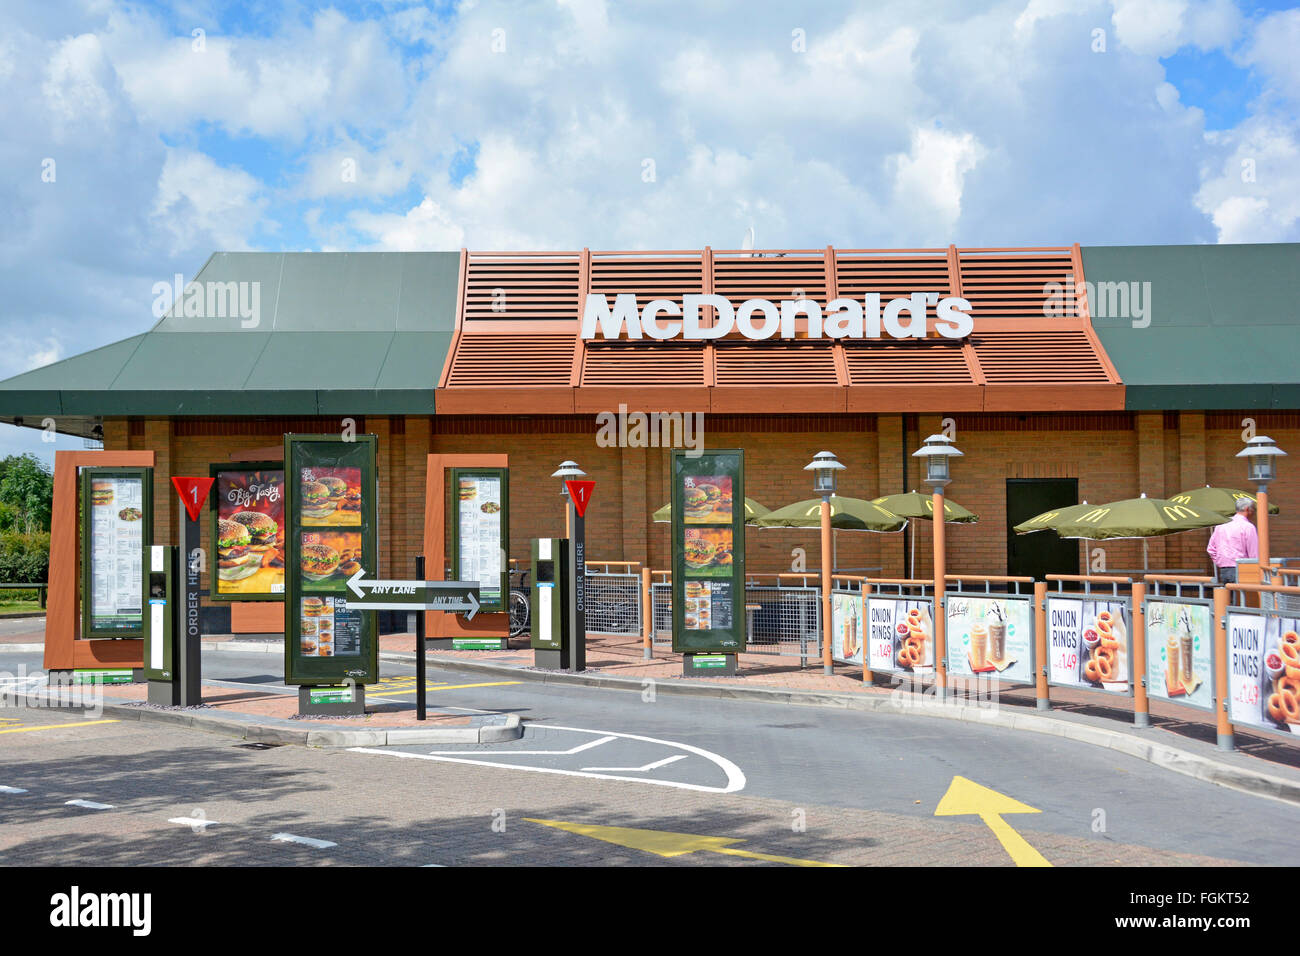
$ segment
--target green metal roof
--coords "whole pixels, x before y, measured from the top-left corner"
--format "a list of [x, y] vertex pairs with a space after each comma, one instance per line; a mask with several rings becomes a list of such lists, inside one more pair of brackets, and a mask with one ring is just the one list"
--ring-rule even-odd
[[0, 382], [0, 415], [6, 416], [332, 414], [432, 414], [435, 389], [454, 331], [460, 253], [215, 253], [193, 280], [205, 289], [243, 282], [247, 305], [257, 289], [257, 316], [245, 319], [233, 305], [216, 316], [186, 317], [180, 302], [149, 331]]
[[[250, 328], [237, 313], [224, 317], [185, 317], [177, 307], [147, 332], [0, 382], [0, 417], [91, 419], [108, 415], [431, 414], [436, 386], [454, 331], [459, 252], [414, 253], [215, 253], [194, 279], [206, 288], [221, 283], [258, 283], [260, 314]], [[1129, 409], [1300, 408], [1300, 382], [1295, 359], [1300, 353], [1300, 244], [1087, 247], [1082, 250], [1085, 277], [1092, 285], [1093, 323], [1125, 386]], [[1109, 315], [1115, 283], [1136, 284], [1151, 321], [1135, 328], [1132, 315]]]
[[[1300, 244], [1086, 247], [1082, 251], [1085, 279], [1094, 286], [1091, 298], [1093, 326], [1126, 387], [1126, 407], [1132, 410], [1300, 408], [1300, 376], [1296, 358], [1300, 353]], [[1107, 315], [1110, 301], [1119, 291], [1102, 283], [1138, 283], [1144, 305], [1149, 301], [1149, 326], [1135, 328], [1133, 315]]]

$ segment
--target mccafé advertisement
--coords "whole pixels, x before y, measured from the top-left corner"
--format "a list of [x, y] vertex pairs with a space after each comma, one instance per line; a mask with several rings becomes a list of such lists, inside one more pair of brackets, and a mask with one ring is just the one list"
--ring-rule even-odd
[[709, 451], [693, 458], [685, 450], [673, 450], [672, 529], [673, 553], [673, 650], [681, 653], [739, 653], [745, 649], [744, 576], [744, 530], [743, 451]]
[[855, 593], [832, 592], [832, 657], [835, 661], [852, 664], [862, 664], [865, 647], [863, 637], [865, 616], [861, 594]]
[[1227, 641], [1229, 689], [1229, 716], [1231, 723], [1277, 732], [1300, 734], [1300, 618], [1234, 611], [1227, 615]]
[[873, 671], [914, 673], [922, 676], [933, 672], [935, 662], [932, 600], [882, 597], [871, 595], [865, 600], [865, 613], [869, 659], [866, 666]]
[[1033, 618], [1031, 597], [1010, 595], [996, 597], [970, 596], [951, 592], [946, 595], [947, 617], [945, 632], [949, 674], [994, 677], [1012, 682], [1033, 683]]
[[1147, 688], [1148, 696], [1205, 709], [1212, 709], [1214, 697], [1213, 636], [1210, 603], [1150, 600], [1145, 605]]
[[1129, 648], [1129, 613], [1127, 602], [1049, 596], [1047, 603], [1049, 682], [1058, 685], [1082, 687], [1126, 694], [1131, 692]]
[[145, 582], [144, 551], [146, 543], [152, 543], [152, 468], [84, 468], [80, 475], [82, 513], [81, 517], [82, 633], [84, 637], [142, 637]]
[[362, 685], [378, 680], [376, 612], [347, 609], [348, 579], [360, 571], [366, 579], [378, 578], [376, 499], [377, 480], [376, 435], [359, 435], [349, 442], [332, 435], [286, 435], [282, 502], [286, 616], [285, 683], [327, 686], [353, 681]]
[[285, 588], [285, 473], [279, 461], [209, 466], [214, 482], [209, 499], [212, 516], [212, 540], [216, 558], [212, 565], [211, 596], [213, 600], [237, 601], [283, 600]]

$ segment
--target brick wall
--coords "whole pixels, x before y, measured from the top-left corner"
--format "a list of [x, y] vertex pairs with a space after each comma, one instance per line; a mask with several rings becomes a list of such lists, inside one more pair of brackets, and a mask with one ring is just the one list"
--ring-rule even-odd
[[[527, 560], [531, 538], [564, 534], [560, 484], [549, 476], [563, 459], [572, 458], [598, 483], [586, 526], [590, 559], [647, 561], [655, 568], [669, 567], [669, 524], [652, 522], [651, 513], [670, 500], [668, 450], [598, 446], [594, 418], [356, 417], [357, 430], [380, 434], [381, 575], [409, 575], [422, 544], [427, 453], [507, 453], [511, 464], [511, 557]], [[957, 416], [957, 443], [965, 455], [956, 461], [948, 495], [981, 516], [978, 525], [948, 525], [947, 556], [953, 573], [1006, 572], [1006, 478], [1078, 478], [1081, 499], [1096, 503], [1138, 495], [1166, 496], [1203, 483], [1245, 488], [1245, 466], [1233, 456], [1240, 450], [1242, 413]], [[838, 487], [843, 495], [866, 498], [902, 490], [924, 490], [919, 461], [907, 459], [907, 489], [903, 487], [903, 458], [939, 426], [940, 416], [711, 416], [704, 419], [707, 448], [744, 448], [748, 496], [771, 508], [813, 497], [811, 474], [802, 469], [819, 450], [832, 450], [846, 466]], [[285, 430], [338, 432], [340, 418], [281, 420], [105, 420], [105, 448], [152, 448], [156, 453], [155, 512], [158, 542], [173, 542], [180, 509], [170, 485], [171, 474], [207, 475], [209, 463], [228, 461], [232, 451], [279, 444]], [[787, 571], [802, 549], [808, 569], [819, 568], [819, 534], [814, 530], [747, 530], [747, 566], [752, 571]], [[836, 537], [840, 568], [879, 567], [878, 577], [905, 574], [904, 536], [841, 531]], [[1285, 509], [1270, 524], [1274, 556], [1300, 556], [1300, 463], [1284, 458], [1271, 497]], [[1208, 530], [1150, 542], [1152, 566], [1204, 567]], [[1256, 414], [1257, 428], [1300, 457], [1300, 414]], [[1140, 567], [1141, 542], [1113, 541], [1087, 545], [1104, 548], [1109, 568]], [[914, 521], [918, 576], [931, 574], [931, 524]]]

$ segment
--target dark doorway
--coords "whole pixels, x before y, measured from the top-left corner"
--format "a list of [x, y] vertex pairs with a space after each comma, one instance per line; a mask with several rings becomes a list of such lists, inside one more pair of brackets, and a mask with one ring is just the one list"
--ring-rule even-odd
[[1040, 581], [1048, 574], [1079, 574], [1079, 540], [1063, 539], [1050, 529], [1023, 535], [1016, 534], [1011, 528], [1045, 511], [1078, 503], [1077, 479], [1006, 479], [1007, 548], [1007, 574], [1015, 576], [1031, 576]]

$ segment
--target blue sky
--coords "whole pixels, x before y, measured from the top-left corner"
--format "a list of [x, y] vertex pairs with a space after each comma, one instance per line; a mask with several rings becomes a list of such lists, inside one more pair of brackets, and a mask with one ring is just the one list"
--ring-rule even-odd
[[[9, 215], [0, 243], [0, 379], [142, 331], [151, 325], [152, 286], [178, 272], [191, 277], [214, 250], [657, 248], [737, 247], [751, 226], [761, 247], [816, 247], [1257, 242], [1300, 241], [1300, 10], [1284, 4], [1225, 0], [1032, 0], [790, 4], [777, 2], [604, 3], [599, 0], [346, 4], [9, 0], [0, 13], [0, 205]], [[0, 453], [63, 447], [0, 425]]]

